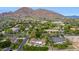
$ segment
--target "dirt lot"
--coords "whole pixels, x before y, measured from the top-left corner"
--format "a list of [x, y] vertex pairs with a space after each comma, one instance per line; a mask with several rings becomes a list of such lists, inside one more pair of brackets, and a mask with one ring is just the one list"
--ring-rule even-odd
[[75, 49], [79, 49], [79, 36], [65, 36], [65, 38], [69, 39], [72, 43], [72, 44]]

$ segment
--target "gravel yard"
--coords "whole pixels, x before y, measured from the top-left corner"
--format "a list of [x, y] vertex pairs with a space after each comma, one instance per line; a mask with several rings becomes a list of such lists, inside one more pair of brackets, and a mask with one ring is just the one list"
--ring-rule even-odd
[[79, 49], [79, 36], [66, 36], [64, 37], [71, 41], [73, 46], [75, 49]]

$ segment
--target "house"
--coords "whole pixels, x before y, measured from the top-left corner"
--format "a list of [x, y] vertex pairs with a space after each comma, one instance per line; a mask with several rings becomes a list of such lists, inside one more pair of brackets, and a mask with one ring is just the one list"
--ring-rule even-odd
[[13, 27], [19, 27], [19, 24], [18, 24]]
[[18, 41], [17, 37], [11, 37], [11, 42], [14, 43], [18, 43]]
[[60, 25], [64, 25], [63, 26], [65, 25], [64, 22], [60, 21], [56, 21], [52, 22], [52, 23]]
[[50, 33], [55, 32], [59, 32], [59, 30], [57, 29], [48, 29], [44, 31]]
[[66, 41], [61, 37], [51, 37], [51, 39], [54, 43], [55, 44], [62, 44]]
[[75, 31], [77, 29], [75, 28], [71, 28], [69, 29]]
[[55, 29], [57, 30], [53, 29], [48, 29], [44, 31], [51, 32], [58, 32], [60, 30]]
[[12, 28], [11, 28], [13, 32], [18, 32], [19, 30], [19, 28], [18, 27], [14, 27]]
[[17, 25], [11, 28], [10, 29], [14, 32], [19, 32], [20, 28], [18, 26], [20, 25]]
[[25, 28], [26, 31], [30, 30], [28, 29], [30, 28]]
[[79, 27], [74, 27], [76, 26], [69, 28], [74, 31], [79, 30]]
[[5, 34], [5, 31], [2, 31], [2, 34]]
[[31, 45], [36, 46], [44, 46], [45, 44], [45, 40], [43, 40], [37, 39], [39, 40], [35, 39], [31, 39], [30, 42]]
[[42, 25], [43, 24], [47, 22], [49, 21], [41, 21]]

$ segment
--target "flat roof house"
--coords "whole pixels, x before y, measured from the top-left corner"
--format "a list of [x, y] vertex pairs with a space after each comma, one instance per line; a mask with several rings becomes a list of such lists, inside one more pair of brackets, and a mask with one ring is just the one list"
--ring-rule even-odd
[[62, 38], [58, 37], [51, 37], [51, 39], [54, 43], [55, 44], [62, 44], [66, 41]]
[[30, 40], [30, 44], [34, 46], [44, 46], [45, 44], [45, 40], [41, 40], [34, 39]]
[[79, 30], [79, 27], [71, 27], [70, 29], [74, 31]]
[[18, 32], [19, 30], [19, 28], [18, 27], [14, 27], [12, 28], [11, 28], [13, 32]]
[[48, 29], [44, 31], [48, 32], [58, 32], [60, 30], [56, 29]]

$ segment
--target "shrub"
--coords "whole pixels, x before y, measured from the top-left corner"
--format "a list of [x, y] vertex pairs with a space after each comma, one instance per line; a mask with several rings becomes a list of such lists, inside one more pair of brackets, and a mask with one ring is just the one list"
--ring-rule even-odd
[[25, 45], [23, 48], [23, 50], [28, 51], [47, 51], [48, 49], [48, 47], [41, 47], [33, 46]]
[[59, 49], [64, 49], [68, 47], [68, 45], [64, 44], [57, 44], [53, 46]]
[[11, 48], [13, 49], [17, 49], [19, 45], [17, 44], [12, 44]]

